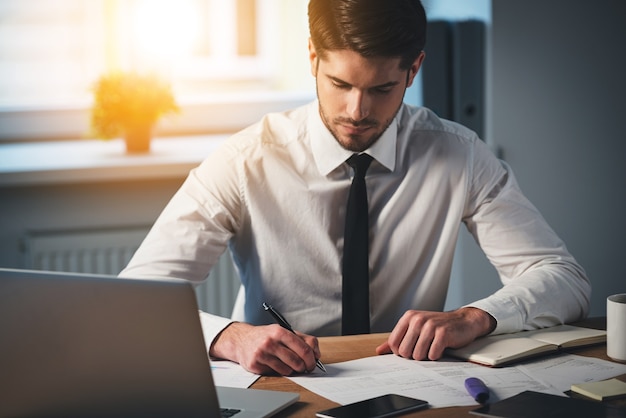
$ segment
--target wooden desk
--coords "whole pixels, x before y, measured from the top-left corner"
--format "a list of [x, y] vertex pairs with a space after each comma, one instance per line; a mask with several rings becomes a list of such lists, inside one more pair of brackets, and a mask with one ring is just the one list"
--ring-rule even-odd
[[[388, 334], [375, 334], [351, 336], [331, 337], [319, 337], [320, 348], [322, 353], [321, 361], [325, 364], [347, 361], [375, 355], [375, 347], [386, 340]], [[262, 377], [250, 387], [257, 389], [264, 389], [295, 392], [300, 393], [300, 400], [276, 417], [314, 417], [317, 411], [337, 406], [338, 404], [316, 394], [283, 377]], [[408, 416], [414, 416], [419, 418], [434, 417], [467, 417], [469, 411], [479, 406], [436, 408], [417, 412]], [[606, 344], [579, 349], [571, 353], [609, 360], [606, 354]], [[585, 325], [591, 328], [603, 328], [600, 321], [600, 326], [595, 326], [597, 322], [585, 322], [578, 325]], [[618, 400], [611, 403], [626, 405], [626, 400]], [[626, 381], [626, 375], [621, 375], [620, 379]]]

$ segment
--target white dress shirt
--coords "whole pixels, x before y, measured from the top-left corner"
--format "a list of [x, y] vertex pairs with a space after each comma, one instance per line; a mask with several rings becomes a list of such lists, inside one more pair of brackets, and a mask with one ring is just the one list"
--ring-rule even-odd
[[[469, 305], [485, 310], [497, 320], [496, 333], [518, 331], [580, 319], [587, 314], [591, 286], [586, 275], [548, 224], [521, 192], [508, 165], [496, 158], [473, 132], [457, 124], [442, 120], [429, 110], [403, 104], [391, 125], [367, 153], [375, 158], [366, 175], [370, 218], [370, 319], [372, 332], [389, 332], [407, 309], [442, 311], [447, 292], [455, 247], [461, 224], [465, 224], [499, 274], [504, 286], [499, 291]], [[245, 303], [234, 317], [253, 324], [272, 324], [272, 318], [262, 309], [262, 301], [276, 306], [295, 329], [315, 336], [336, 335], [341, 333], [342, 285], [341, 266], [345, 209], [353, 170], [344, 162], [352, 154], [340, 146], [320, 119], [317, 100], [295, 110], [267, 115], [261, 121], [231, 137], [192, 172], [169, 203], [121, 276], [135, 277], [178, 277], [201, 283], [228, 245], [239, 272], [245, 293]], [[207, 346], [232, 319], [201, 313]], [[479, 285], [479, 277], [463, 277]]]

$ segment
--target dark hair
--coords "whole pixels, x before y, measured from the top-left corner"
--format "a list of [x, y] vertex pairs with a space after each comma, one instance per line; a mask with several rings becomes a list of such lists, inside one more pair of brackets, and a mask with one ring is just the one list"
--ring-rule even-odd
[[308, 7], [309, 27], [312, 42], [319, 56], [324, 59], [326, 51], [346, 49], [354, 51], [366, 57], [401, 57], [400, 69], [408, 69], [423, 49], [426, 41], [426, 19], [425, 12], [420, 0], [310, 0]]

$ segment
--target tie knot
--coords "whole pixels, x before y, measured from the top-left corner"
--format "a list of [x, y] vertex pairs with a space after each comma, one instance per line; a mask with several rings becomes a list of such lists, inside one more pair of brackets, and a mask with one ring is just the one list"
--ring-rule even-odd
[[373, 159], [370, 155], [364, 153], [360, 154], [353, 154], [346, 162], [353, 168], [355, 172], [355, 176], [364, 177], [367, 170]]

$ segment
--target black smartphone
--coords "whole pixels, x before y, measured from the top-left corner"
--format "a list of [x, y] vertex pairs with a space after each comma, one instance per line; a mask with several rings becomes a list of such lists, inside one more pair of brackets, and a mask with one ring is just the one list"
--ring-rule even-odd
[[315, 416], [323, 418], [377, 418], [392, 417], [428, 407], [428, 402], [423, 400], [411, 398], [405, 396], [394, 394], [385, 395], [330, 409], [318, 412]]

